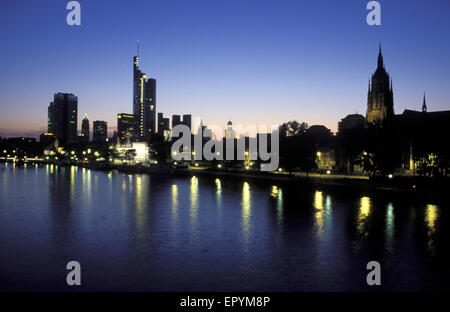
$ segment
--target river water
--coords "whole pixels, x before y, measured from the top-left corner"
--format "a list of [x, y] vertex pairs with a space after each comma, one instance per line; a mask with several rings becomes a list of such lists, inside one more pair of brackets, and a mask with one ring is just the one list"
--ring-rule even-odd
[[[210, 176], [185, 176], [181, 177], [94, 171], [79, 167], [60, 167], [53, 165], [16, 167], [12, 164], [0, 164], [0, 290], [39, 291], [55, 291], [74, 290], [66, 284], [67, 262], [74, 260], [80, 262], [82, 285], [76, 290], [113, 291], [380, 291], [449, 290], [450, 267], [449, 262], [449, 212], [445, 204], [415, 200], [404, 194], [374, 194], [358, 190], [331, 189], [276, 181], [256, 181]], [[381, 286], [368, 286], [366, 281], [368, 261], [378, 261], [381, 265]]]

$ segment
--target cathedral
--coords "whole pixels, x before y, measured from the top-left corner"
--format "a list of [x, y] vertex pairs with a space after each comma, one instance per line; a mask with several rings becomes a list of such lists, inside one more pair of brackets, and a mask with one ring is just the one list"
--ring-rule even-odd
[[430, 111], [424, 94], [420, 111], [406, 109], [400, 114], [394, 114], [393, 92], [392, 81], [384, 66], [383, 58], [380, 44], [376, 70], [369, 81], [366, 116], [355, 114], [348, 115], [338, 123], [338, 141], [343, 139], [348, 131], [353, 131], [351, 139], [352, 144], [345, 146], [342, 142], [338, 143], [337, 167], [348, 172], [361, 172], [362, 169], [349, 160], [356, 157], [352, 153], [352, 145], [357, 145], [358, 133], [364, 133], [370, 124], [388, 125], [389, 137], [398, 149], [399, 156], [394, 150], [391, 157], [400, 159], [395, 174], [414, 175], [420, 174], [433, 175], [450, 175], [450, 147], [447, 143], [450, 139], [450, 110], [438, 111]]
[[367, 111], [366, 118], [369, 123], [383, 122], [387, 120], [391, 120], [394, 115], [393, 102], [393, 98], [392, 81], [389, 76], [384, 67], [382, 53], [380, 44], [378, 59], [378, 65], [376, 70], [369, 82], [367, 102]]

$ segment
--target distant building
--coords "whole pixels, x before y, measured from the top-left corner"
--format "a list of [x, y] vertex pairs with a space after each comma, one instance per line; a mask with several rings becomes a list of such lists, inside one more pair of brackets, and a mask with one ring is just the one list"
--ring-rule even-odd
[[139, 57], [138, 55], [133, 58], [133, 115], [135, 116], [137, 124], [136, 135], [136, 139], [139, 141], [148, 141], [151, 134], [156, 133], [156, 80], [152, 78], [147, 78], [146, 74], [139, 69]]
[[88, 143], [90, 140], [90, 129], [89, 120], [87, 115], [86, 113], [82, 121], [81, 136], [83, 143]]
[[135, 141], [136, 137], [137, 122], [135, 116], [131, 114], [121, 113], [117, 115], [117, 135], [121, 142], [124, 142], [128, 140], [133, 141]]
[[228, 139], [235, 139], [235, 131], [233, 130], [233, 126], [231, 121], [230, 119], [227, 123], [227, 126], [225, 132], [225, 138]]
[[149, 148], [147, 142], [130, 142], [125, 144], [121, 144], [118, 142], [115, 147], [114, 152], [114, 158], [113, 162], [116, 164], [128, 164], [128, 165], [141, 163], [145, 163], [149, 161]]
[[383, 58], [381, 51], [381, 46], [380, 44], [378, 59], [378, 65], [376, 71], [372, 76], [371, 83], [369, 83], [367, 102], [367, 111], [366, 118], [369, 123], [379, 122], [383, 122], [390, 119], [394, 116], [392, 82], [384, 67]]
[[56, 93], [54, 96], [54, 101], [49, 104], [48, 111], [48, 133], [53, 133], [60, 143], [64, 144], [77, 142], [77, 98], [75, 95], [66, 93]]
[[351, 129], [364, 127], [366, 122], [366, 120], [364, 116], [359, 114], [349, 114], [338, 123], [338, 132], [345, 130]]
[[105, 121], [98, 121], [98, 120], [93, 122], [93, 141], [96, 142], [106, 142], [107, 140], [107, 122]]
[[165, 140], [169, 140], [170, 136], [170, 119], [168, 118], [164, 118], [163, 113], [158, 113], [158, 133], [162, 136], [163, 136]]
[[189, 114], [184, 114], [183, 117], [183, 119], [181, 119], [180, 115], [172, 115], [172, 129], [176, 126], [181, 124], [189, 127], [189, 129], [192, 129], [192, 116]]
[[52, 133], [44, 133], [40, 135], [40, 141], [41, 145], [46, 146], [52, 145], [54, 143], [55, 139], [55, 135]]

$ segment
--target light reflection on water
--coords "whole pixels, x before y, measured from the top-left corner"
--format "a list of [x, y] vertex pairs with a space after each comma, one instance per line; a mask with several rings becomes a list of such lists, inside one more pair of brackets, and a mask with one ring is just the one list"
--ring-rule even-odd
[[[0, 265], [0, 277], [11, 285], [33, 256], [33, 260], [51, 268], [41, 280], [37, 271], [29, 273], [39, 281], [28, 285], [53, 287], [49, 280], [58, 279], [60, 262], [73, 257], [79, 258], [92, 270], [90, 277], [94, 279], [87, 287], [94, 290], [107, 290], [116, 280], [117, 289], [130, 290], [365, 290], [364, 285], [355, 277], [365, 273], [365, 264], [370, 260], [385, 261], [393, 268], [402, 268], [385, 275], [384, 288], [415, 290], [446, 287], [432, 279], [430, 285], [418, 277], [417, 271], [444, 279], [450, 277], [446, 264], [449, 259], [443, 230], [448, 222], [441, 206], [425, 203], [415, 206], [405, 204], [397, 198], [383, 198], [355, 193], [345, 194], [335, 191], [280, 184], [276, 185], [211, 177], [189, 177], [181, 178], [123, 174], [118, 172], [105, 173], [74, 167], [57, 169], [54, 165], [38, 167], [26, 176], [25, 169], [0, 164]], [[27, 189], [27, 196], [23, 197], [23, 189]]]

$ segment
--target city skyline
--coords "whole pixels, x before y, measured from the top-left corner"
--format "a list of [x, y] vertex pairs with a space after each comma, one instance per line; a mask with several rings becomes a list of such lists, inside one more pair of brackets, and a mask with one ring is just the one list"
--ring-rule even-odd
[[[449, 43], [439, 40], [438, 29], [450, 25], [442, 10], [449, 5], [435, 0], [431, 5], [408, 2], [408, 6], [381, 2], [383, 9], [382, 23], [389, 31], [365, 25], [365, 3], [360, 6], [345, 0], [338, 5], [329, 2], [325, 5], [283, 3], [275, 5], [263, 2], [255, 8], [254, 2], [238, 5], [221, 3], [209, 4], [199, 1], [188, 7], [181, 3], [170, 13], [163, 3], [139, 3], [141, 10], [130, 17], [128, 6], [113, 5], [110, 15], [102, 16], [104, 8], [100, 3], [82, 2], [83, 24], [77, 28], [65, 25], [65, 7], [55, 2], [46, 3], [47, 12], [32, 18], [36, 3], [7, 5], [3, 4], [6, 19], [2, 19], [2, 29], [15, 29], [11, 32], [1, 31], [3, 39], [11, 43], [5, 49], [0, 63], [4, 69], [1, 81], [1, 117], [0, 137], [25, 136], [36, 137], [46, 129], [46, 114], [42, 113], [51, 101], [54, 93], [61, 92], [74, 93], [78, 98], [78, 120], [87, 113], [91, 120], [106, 120], [110, 133], [117, 128], [116, 113], [131, 112], [133, 91], [130, 84], [132, 76], [132, 56], [136, 54], [136, 40], [141, 39], [141, 66], [148, 75], [158, 80], [158, 111], [167, 116], [175, 114], [190, 114], [194, 117], [199, 116], [209, 124], [225, 125], [228, 119], [244, 124], [279, 124], [292, 119], [312, 124], [323, 124], [336, 133], [338, 122], [347, 115], [356, 112], [365, 115], [367, 80], [376, 67], [375, 59], [379, 42], [382, 43], [385, 63], [393, 79], [395, 113], [400, 114], [405, 108], [420, 110], [423, 94], [427, 93], [427, 103], [430, 111], [448, 109], [449, 92], [445, 86], [450, 82], [445, 70], [450, 61], [445, 57], [450, 51]], [[131, 31], [135, 27], [143, 25], [141, 19], [148, 15], [156, 17], [145, 30]], [[30, 38], [29, 27], [38, 20], [43, 24], [36, 31], [40, 41]], [[112, 36], [108, 27], [118, 22], [124, 28]], [[40, 55], [37, 60], [33, 49], [26, 49], [23, 45], [33, 43]], [[198, 13], [188, 16], [201, 6], [211, 14]], [[400, 13], [411, 18], [396, 21], [395, 15]], [[12, 19], [18, 14], [26, 18], [18, 22]], [[234, 24], [221, 16], [233, 16]], [[82, 125], [80, 121], [76, 127], [79, 133]], [[182, 22], [189, 22], [188, 27], [183, 28]], [[284, 20], [276, 17], [276, 12], [283, 16]], [[402, 40], [394, 40], [401, 32]], [[52, 52], [48, 49], [52, 44], [56, 45]], [[286, 14], [292, 8], [293, 14]], [[273, 15], [273, 20], [265, 19]], [[80, 49], [72, 49], [79, 44]], [[250, 11], [256, 14], [247, 16]], [[329, 49], [324, 50], [325, 42]]]

